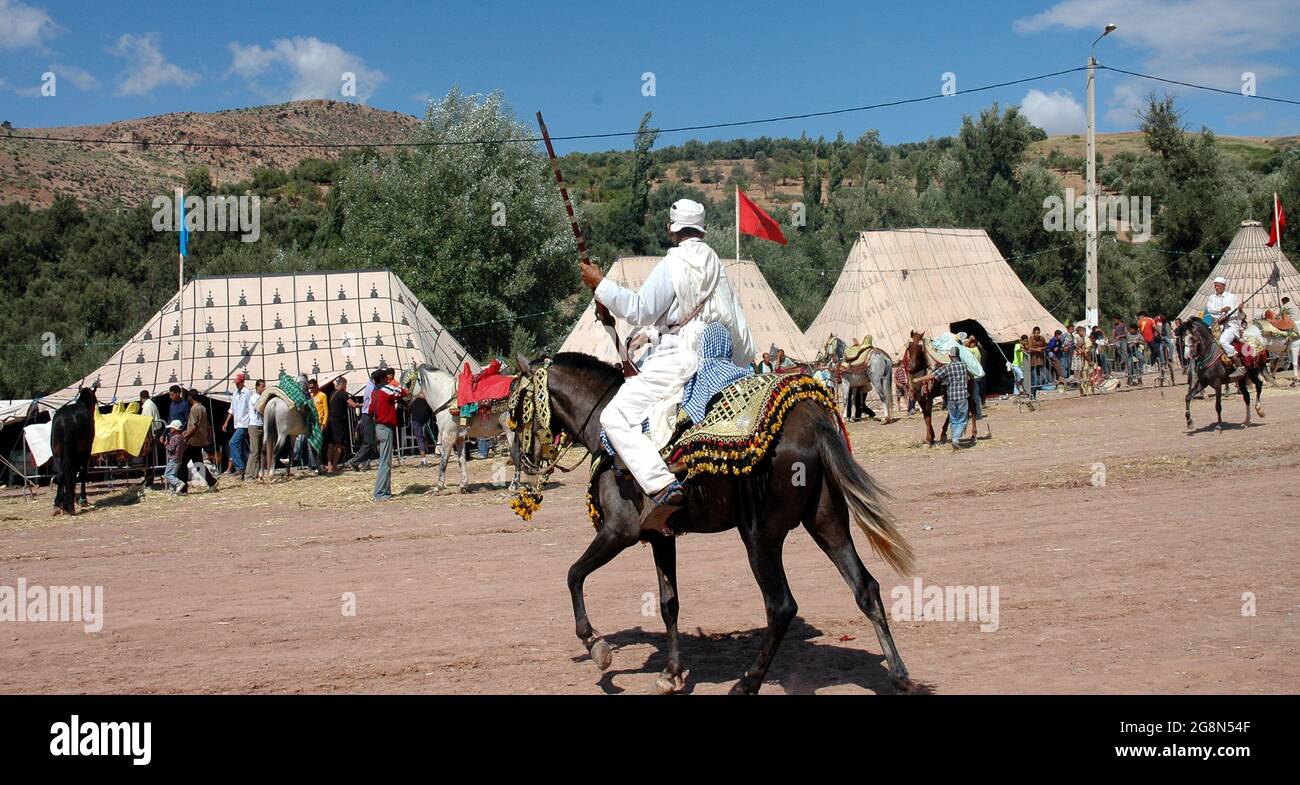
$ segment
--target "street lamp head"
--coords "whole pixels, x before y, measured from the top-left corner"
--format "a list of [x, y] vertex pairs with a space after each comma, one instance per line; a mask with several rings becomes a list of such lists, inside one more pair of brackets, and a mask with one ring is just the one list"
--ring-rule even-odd
[[1107, 35], [1117, 29], [1117, 25], [1113, 23], [1106, 24], [1104, 29], [1103, 36]]

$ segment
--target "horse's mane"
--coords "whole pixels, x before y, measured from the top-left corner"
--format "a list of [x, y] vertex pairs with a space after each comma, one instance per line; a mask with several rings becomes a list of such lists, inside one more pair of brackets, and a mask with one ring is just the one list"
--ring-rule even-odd
[[1189, 330], [1195, 330], [1199, 336], [1209, 335], [1212, 336], [1210, 329], [1202, 320], [1193, 318], [1185, 321], [1179, 326], [1175, 332], [1176, 336], [1181, 337]]
[[611, 364], [601, 360], [594, 356], [579, 352], [559, 352], [552, 360], [553, 364], [579, 372], [588, 374], [598, 377], [621, 377], [621, 371]]

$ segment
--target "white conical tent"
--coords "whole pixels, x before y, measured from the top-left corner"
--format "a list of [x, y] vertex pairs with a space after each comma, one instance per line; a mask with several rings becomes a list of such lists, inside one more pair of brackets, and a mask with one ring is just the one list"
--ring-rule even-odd
[[252, 379], [263, 378], [273, 385], [281, 371], [318, 378], [321, 384], [346, 375], [351, 390], [359, 390], [372, 370], [382, 366], [404, 369], [425, 361], [454, 374], [467, 361], [476, 372], [481, 367], [392, 272], [377, 270], [195, 278], [143, 325], [140, 331], [97, 370], [64, 389], [40, 400], [43, 406], [54, 408], [75, 397], [77, 388], [99, 382], [97, 397], [101, 403], [117, 400], [136, 400], [142, 388], [157, 396], [173, 384], [191, 387], [220, 400], [229, 400], [235, 374], [242, 370]]
[[874, 345], [897, 357], [907, 342], [912, 330], [924, 330], [930, 337], [949, 330], [952, 323], [975, 319], [996, 343], [1013, 342], [1039, 325], [1046, 336], [1064, 327], [1029, 293], [983, 229], [918, 228], [861, 232], [824, 307], [804, 333], [812, 344], [820, 348], [832, 333], [850, 345], [871, 334]]
[[[1264, 287], [1253, 299], [1246, 303], [1246, 312], [1250, 317], [1261, 316], [1266, 309], [1278, 311], [1281, 297], [1290, 297], [1293, 305], [1300, 302], [1300, 275], [1292, 264], [1277, 248], [1266, 246], [1269, 234], [1258, 221], [1248, 220], [1242, 222], [1239, 229], [1218, 263], [1179, 315], [1181, 319], [1200, 316], [1213, 289], [1213, 278], [1221, 276], [1227, 280], [1227, 289], [1243, 300]], [[1266, 285], [1276, 263], [1280, 274], [1277, 286]]]
[[[785, 350], [787, 357], [797, 360], [812, 360], [815, 353], [770, 287], [756, 264], [749, 260], [722, 259], [724, 273], [738, 297], [754, 340], [755, 351], [760, 355], [774, 345]], [[617, 352], [606, 330], [595, 318], [594, 299], [588, 305], [559, 350], [589, 354], [607, 362], [617, 362]], [[606, 274], [612, 280], [634, 291], [638, 290], [662, 257], [643, 256], [618, 258]], [[632, 329], [620, 318], [617, 323], [619, 337], [625, 341]]]

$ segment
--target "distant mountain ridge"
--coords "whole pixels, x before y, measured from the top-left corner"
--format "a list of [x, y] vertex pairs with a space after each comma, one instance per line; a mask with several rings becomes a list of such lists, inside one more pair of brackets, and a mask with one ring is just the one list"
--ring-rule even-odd
[[[272, 148], [226, 147], [193, 147], [147, 143], [237, 144], [244, 142], [287, 144], [353, 143], [363, 141], [408, 141], [420, 121], [413, 116], [348, 102], [317, 99], [213, 112], [179, 112], [97, 125], [6, 129], [0, 132], [0, 204], [18, 202], [44, 207], [61, 195], [71, 196], [84, 204], [134, 206], [171, 191], [182, 182], [187, 169], [208, 166], [215, 185], [250, 180], [254, 168], [290, 169], [305, 158], [335, 158], [344, 150], [314, 147]], [[140, 142], [147, 144], [105, 144], [51, 143], [5, 138], [8, 134], [60, 138], [82, 138]]]

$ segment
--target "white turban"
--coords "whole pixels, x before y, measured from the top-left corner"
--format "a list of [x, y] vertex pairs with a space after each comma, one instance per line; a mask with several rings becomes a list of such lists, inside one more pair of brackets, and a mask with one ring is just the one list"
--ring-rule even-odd
[[688, 199], [681, 199], [672, 204], [670, 211], [671, 231], [676, 232], [686, 228], [692, 228], [701, 232], [705, 231], [704, 223], [705, 211], [703, 205]]

